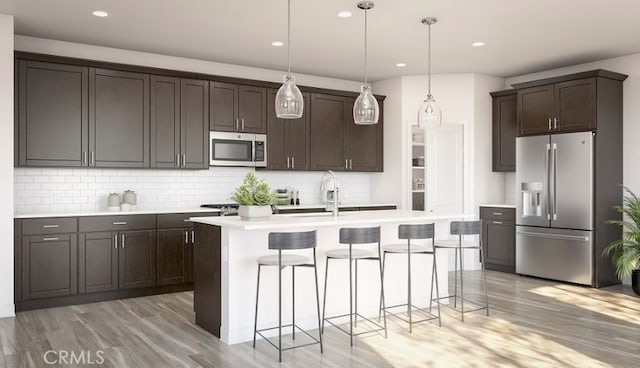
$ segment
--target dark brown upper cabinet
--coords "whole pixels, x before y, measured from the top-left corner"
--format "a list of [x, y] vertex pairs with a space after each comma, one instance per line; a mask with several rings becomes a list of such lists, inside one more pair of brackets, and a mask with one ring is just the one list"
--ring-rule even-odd
[[239, 85], [219, 82], [210, 82], [210, 109], [209, 124], [210, 130], [229, 132], [237, 132], [266, 134], [267, 128], [267, 89], [263, 87], [243, 85]]
[[492, 99], [492, 170], [495, 172], [504, 172], [515, 171], [515, 147], [517, 128], [517, 92], [514, 88], [510, 90], [500, 91], [491, 93]]
[[373, 125], [355, 125], [352, 111], [355, 99], [349, 98], [348, 108], [349, 112], [347, 116], [346, 127], [347, 132], [346, 139], [348, 146], [347, 150], [348, 156], [349, 171], [376, 172], [383, 172], [383, 105], [380, 101], [380, 118], [378, 123]]
[[76, 167], [88, 165], [88, 73], [87, 67], [21, 60], [17, 60], [16, 97], [17, 101], [16, 116], [16, 165], [21, 166], [63, 166]]
[[161, 76], [150, 76], [150, 89], [151, 105], [150, 109], [151, 149], [151, 167], [158, 168], [180, 168], [197, 169], [208, 168], [208, 123], [209, 85], [208, 81], [185, 79]]
[[143, 168], [150, 166], [149, 129], [149, 75], [145, 74], [104, 69], [90, 68], [89, 73], [89, 166], [101, 167]]
[[313, 93], [311, 93], [311, 117], [310, 166], [311, 170], [358, 171], [369, 171], [374, 172], [383, 170], [383, 132], [382, 103], [379, 124], [364, 126], [366, 125], [355, 125], [352, 113], [355, 98]]
[[267, 169], [276, 170], [298, 170], [300, 171], [309, 170], [310, 110], [310, 93], [303, 93], [305, 104], [303, 115], [301, 119], [281, 119], [276, 116], [275, 109], [275, 102], [276, 90], [270, 89], [268, 93], [268, 100], [267, 107], [268, 111], [267, 136], [268, 144], [267, 142], [268, 152]]
[[606, 102], [605, 93], [614, 92], [610, 86], [612, 82], [623, 82], [628, 76], [613, 72], [599, 69], [569, 75], [515, 84], [514, 88], [518, 89], [518, 136], [542, 134], [587, 131], [595, 131], [600, 114], [604, 116], [607, 110], [599, 111], [599, 107], [605, 108]]

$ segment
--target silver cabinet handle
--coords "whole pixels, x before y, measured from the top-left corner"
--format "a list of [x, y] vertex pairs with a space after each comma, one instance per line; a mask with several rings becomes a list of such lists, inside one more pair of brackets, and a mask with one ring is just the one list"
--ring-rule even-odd
[[291, 168], [290, 167], [290, 157], [287, 157], [287, 169]]
[[195, 230], [191, 230], [191, 244], [194, 245], [195, 245]]
[[497, 216], [501, 216], [504, 214], [500, 212], [494, 212], [492, 214]]
[[117, 249], [118, 247], [118, 236], [116, 233], [114, 236], [114, 249]]
[[59, 225], [55, 224], [56, 225], [45, 225], [41, 226], [45, 229], [50, 228], [59, 228]]
[[295, 157], [293, 157], [291, 158], [292, 162], [292, 169], [295, 169]]
[[241, 118], [241, 130], [244, 131], [245, 127], [245, 119], [243, 118]]
[[551, 131], [552, 129], [552, 119], [550, 116], [548, 119], [548, 130]]
[[125, 221], [121, 222], [113, 222], [113, 225], [127, 225], [127, 222], [123, 222]]
[[126, 244], [125, 246], [125, 235], [123, 232], [121, 235], [121, 244], [122, 248], [125, 248]]
[[90, 161], [89, 165], [95, 165], [95, 155], [93, 151], [90, 151], [89, 154], [89, 161]]
[[239, 129], [239, 118], [236, 118], [235, 121], [235, 130], [238, 131]]
[[492, 221], [493, 224], [503, 224], [503, 222], [499, 221]]
[[349, 169], [352, 170], [353, 170], [352, 159], [349, 159]]
[[82, 153], [82, 165], [85, 165], [87, 160], [86, 161], [87, 157], [87, 153], [88, 152], [84, 151]]
[[179, 159], [179, 154], [176, 154], [175, 157], [175, 166], [178, 167], [180, 166]]
[[348, 169], [348, 159], [345, 159], [345, 169], [349, 170]]
[[57, 237], [45, 237], [41, 240], [46, 241], [57, 241], [60, 239]]
[[186, 155], [184, 152], [182, 155], [182, 167], [185, 167], [186, 165]]
[[188, 234], [188, 230], [185, 230], [185, 244], [188, 244], [189, 243]]
[[554, 130], [557, 130], [558, 128], [558, 118], [556, 118], [558, 117], [554, 118]]

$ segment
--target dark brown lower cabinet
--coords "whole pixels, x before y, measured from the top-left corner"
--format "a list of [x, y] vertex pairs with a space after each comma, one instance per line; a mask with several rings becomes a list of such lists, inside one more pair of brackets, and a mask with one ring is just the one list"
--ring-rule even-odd
[[120, 232], [119, 265], [119, 289], [126, 289], [156, 286], [156, 230], [144, 230], [142, 231], [130, 231]]
[[26, 299], [32, 299], [74, 295], [78, 293], [77, 276], [77, 239], [76, 234], [53, 234], [47, 235], [26, 236], [22, 238], [22, 297]]
[[79, 233], [79, 293], [87, 293], [104, 292], [118, 289], [118, 263], [117, 232], [99, 232], [95, 233]]
[[157, 247], [157, 273], [158, 285], [168, 285], [179, 284], [189, 282], [189, 268], [191, 264], [189, 257], [191, 229], [185, 228], [180, 229], [174, 229], [158, 230]]
[[515, 273], [515, 211], [513, 208], [481, 207], [481, 217], [483, 226], [482, 233], [482, 243], [486, 269], [511, 273]]

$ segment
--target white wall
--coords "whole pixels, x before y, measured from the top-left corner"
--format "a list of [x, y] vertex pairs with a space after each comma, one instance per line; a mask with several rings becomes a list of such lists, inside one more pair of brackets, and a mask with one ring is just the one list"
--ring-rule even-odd
[[0, 158], [0, 216], [0, 317], [14, 316], [13, 291], [13, 261], [14, 257], [13, 246], [13, 142], [14, 113], [13, 84], [14, 71], [13, 62], [14, 40], [14, 24], [12, 16], [0, 14]]
[[[207, 170], [183, 170], [117, 169], [15, 168], [15, 213], [20, 214], [41, 214], [69, 212], [103, 211], [107, 209], [107, 195], [113, 192], [121, 193], [126, 189], [136, 190], [139, 208], [186, 210], [208, 203], [228, 203], [232, 192], [241, 182], [248, 171], [254, 169], [214, 167]], [[298, 190], [301, 204], [321, 204], [320, 187], [322, 172], [293, 173], [289, 172], [258, 171], [257, 175], [266, 179], [273, 189], [290, 187]], [[369, 174], [363, 173], [337, 173], [342, 189], [342, 203], [370, 203]]]

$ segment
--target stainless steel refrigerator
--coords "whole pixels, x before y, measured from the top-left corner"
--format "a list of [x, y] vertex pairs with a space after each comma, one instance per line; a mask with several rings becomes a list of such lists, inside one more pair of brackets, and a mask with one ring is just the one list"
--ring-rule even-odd
[[594, 249], [596, 230], [594, 218], [594, 132], [580, 132], [516, 138], [516, 181], [517, 189], [516, 236], [516, 273], [581, 284], [592, 285], [594, 278]]

